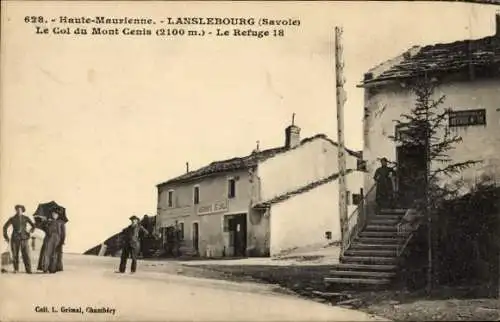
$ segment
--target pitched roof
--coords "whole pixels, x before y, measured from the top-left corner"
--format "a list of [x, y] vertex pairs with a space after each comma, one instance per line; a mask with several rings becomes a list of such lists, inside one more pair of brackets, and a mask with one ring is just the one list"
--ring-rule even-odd
[[[339, 176], [339, 172], [327, 177], [311, 183], [295, 190], [279, 195], [269, 200], [260, 202], [253, 207], [258, 208], [268, 207], [273, 204], [281, 202], [291, 198], [295, 196], [309, 191], [315, 188], [330, 182], [335, 181]], [[349, 169], [346, 172], [347, 175], [355, 170]]]
[[[252, 168], [260, 162], [273, 157], [279, 154], [292, 150], [317, 139], [324, 139], [336, 146], [338, 146], [338, 144], [330, 139], [324, 134], [317, 134], [315, 136], [303, 139], [300, 144], [293, 148], [278, 147], [255, 152], [243, 157], [237, 157], [220, 161], [215, 161], [205, 166], [193, 171], [184, 174], [159, 184], [156, 186], [159, 187], [168, 184], [185, 182], [212, 174]], [[349, 149], [346, 149], [347, 153], [358, 158], [361, 157], [359, 152], [355, 152]]]
[[424, 71], [432, 73], [446, 72], [463, 70], [472, 66], [476, 68], [491, 68], [497, 65], [500, 69], [500, 37], [496, 35], [478, 39], [457, 41], [450, 43], [438, 44], [421, 47], [413, 47], [400, 56], [400, 59], [394, 59], [394, 63], [387, 67], [377, 75], [376, 69], [384, 68], [382, 64], [374, 68], [365, 74], [365, 78], [359, 86], [362, 87], [365, 85], [385, 80], [391, 80], [416, 77]]

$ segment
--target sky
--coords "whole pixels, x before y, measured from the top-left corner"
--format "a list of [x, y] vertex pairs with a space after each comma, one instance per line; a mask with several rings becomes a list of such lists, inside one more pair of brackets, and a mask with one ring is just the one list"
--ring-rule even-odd
[[[259, 140], [261, 149], [284, 145], [284, 127], [290, 124], [292, 113], [296, 113], [295, 124], [301, 127], [302, 138], [324, 133], [336, 141], [336, 111], [333, 30], [338, 25], [344, 28], [343, 38], [347, 100], [345, 106], [346, 146], [356, 150], [362, 149], [363, 90], [356, 87], [367, 70], [415, 45], [424, 45], [486, 36], [494, 33], [495, 6], [458, 3], [315, 2], [273, 3], [241, 2], [236, 3], [156, 2], [130, 3], [83, 3], [45, 2], [2, 2], [2, 33], [0, 129], [0, 216], [3, 222], [11, 215], [15, 204], [24, 204], [31, 216], [39, 203], [54, 200], [66, 207], [69, 220], [65, 252], [81, 252], [101, 242], [128, 224], [128, 216], [156, 213], [156, 184], [184, 173], [186, 161], [192, 170], [217, 160], [250, 154]], [[285, 28], [285, 36], [281, 38], [188, 38], [36, 35], [23, 17], [35, 14], [49, 17], [68, 16], [145, 16], [157, 19], [167, 16], [266, 17], [301, 19], [301, 26]]]

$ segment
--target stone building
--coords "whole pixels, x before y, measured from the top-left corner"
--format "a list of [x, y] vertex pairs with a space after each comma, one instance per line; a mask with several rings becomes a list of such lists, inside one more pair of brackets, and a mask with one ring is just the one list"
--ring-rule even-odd
[[385, 157], [399, 165], [398, 179], [400, 186], [400, 192], [404, 194], [406, 189], [412, 189], [412, 178], [416, 171], [423, 171], [425, 154], [415, 146], [396, 146], [389, 136], [404, 135], [404, 128], [396, 127], [395, 120], [401, 119], [401, 114], [408, 113], [415, 104], [415, 97], [410, 88], [413, 82], [418, 78], [426, 77], [437, 85], [435, 96], [445, 95], [445, 100], [441, 108], [451, 109], [447, 119], [449, 131], [462, 137], [463, 142], [448, 154], [454, 161], [481, 160], [480, 164], [464, 172], [458, 177], [452, 177], [450, 181], [463, 180], [468, 188], [482, 180], [498, 182], [500, 170], [500, 16], [496, 15], [496, 34], [478, 39], [457, 41], [449, 43], [412, 47], [402, 54], [379, 65], [366, 72], [361, 85], [365, 92], [364, 145], [363, 155], [367, 163], [367, 172], [365, 180], [365, 189], [373, 185], [373, 175], [378, 165], [377, 158]]
[[[380, 217], [365, 209], [362, 224], [349, 232], [355, 242], [348, 246], [334, 276], [330, 281], [337, 283], [388, 284], [404, 275], [415, 274], [411, 284], [417, 285], [426, 279], [420, 275], [428, 265], [428, 241], [426, 225], [416, 225], [409, 231], [400, 231], [403, 215], [407, 208], [415, 207], [415, 201], [422, 197], [424, 184], [415, 183], [419, 173], [425, 174], [427, 164], [425, 147], [421, 145], [396, 143], [391, 137], [405, 136], [405, 127], [397, 124], [396, 120], [403, 121], [402, 114], [408, 114], [417, 102], [412, 86], [423, 79], [432, 82], [435, 88], [434, 99], [445, 96], [444, 104], [438, 105], [446, 120], [444, 130], [461, 137], [462, 141], [447, 153], [452, 162], [482, 161], [467, 169], [449, 177], [443, 176], [441, 183], [460, 185], [459, 196], [443, 203], [442, 207], [432, 212], [430, 246], [433, 251], [433, 274], [436, 283], [459, 283], [469, 281], [498, 285], [500, 265], [500, 247], [498, 235], [500, 220], [500, 212], [498, 202], [500, 174], [500, 15], [496, 14], [496, 34], [478, 39], [459, 40], [454, 42], [412, 47], [402, 54], [384, 62], [366, 72], [359, 87], [364, 88], [365, 102], [363, 158], [366, 166], [363, 191], [373, 191], [374, 184], [373, 175], [379, 165], [379, 159], [385, 157], [395, 165], [396, 173], [398, 206], [404, 209], [389, 209]], [[394, 263], [393, 267], [387, 270], [384, 277], [374, 264]], [[364, 205], [373, 204], [371, 194], [365, 197]], [[368, 263], [363, 271], [354, 266]], [[431, 162], [431, 167], [442, 166], [436, 162]]]
[[[158, 211], [156, 230], [167, 244], [168, 237], [176, 226], [179, 233], [181, 254], [205, 257], [262, 256], [275, 255], [288, 250], [313, 245], [323, 245], [340, 240], [340, 227], [338, 209], [338, 187], [337, 144], [322, 134], [301, 140], [299, 127], [291, 124], [285, 131], [285, 145], [260, 151], [256, 150], [249, 155], [211, 163], [197, 170], [188, 172], [158, 185]], [[364, 174], [357, 170], [361, 154], [349, 150], [347, 154], [349, 201], [349, 210], [353, 211], [352, 201], [358, 199]]]

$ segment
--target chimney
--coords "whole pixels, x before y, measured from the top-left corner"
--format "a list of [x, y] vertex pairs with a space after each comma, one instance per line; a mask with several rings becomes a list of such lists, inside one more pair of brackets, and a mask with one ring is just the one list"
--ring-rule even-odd
[[292, 119], [292, 124], [285, 129], [285, 147], [289, 149], [292, 148], [296, 147], [300, 142], [300, 128], [294, 125], [295, 112], [294, 114], [293, 112]]
[[186, 162], [186, 173], [189, 173], [189, 162]]
[[253, 154], [260, 152], [260, 149], [259, 144], [260, 146], [260, 141], [256, 141], [256, 148], [252, 151], [252, 155]]
[[496, 37], [500, 37], [500, 11], [497, 11], [496, 14]]

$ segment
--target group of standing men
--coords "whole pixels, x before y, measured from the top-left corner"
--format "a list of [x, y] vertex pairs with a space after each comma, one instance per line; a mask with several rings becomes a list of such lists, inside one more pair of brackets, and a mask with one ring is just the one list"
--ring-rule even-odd
[[[51, 213], [49, 218], [41, 216], [34, 216], [40, 220], [40, 225], [37, 227], [29, 217], [25, 215], [25, 206], [16, 204], [15, 209], [16, 214], [9, 218], [3, 227], [3, 235], [6, 242], [10, 244], [14, 269], [14, 273], [19, 272], [19, 251], [21, 253], [26, 273], [31, 274], [32, 272], [31, 260], [29, 242], [31, 234], [35, 231], [35, 228], [39, 228], [45, 232], [45, 235], [40, 253], [37, 270], [47, 273], [55, 273], [63, 270], [62, 259], [62, 247], [64, 244], [66, 236], [65, 227], [65, 222], [60, 219], [61, 214], [60, 209], [54, 209]], [[12, 231], [10, 239], [8, 235], [8, 228], [12, 225]], [[28, 230], [28, 224], [31, 228]]]

